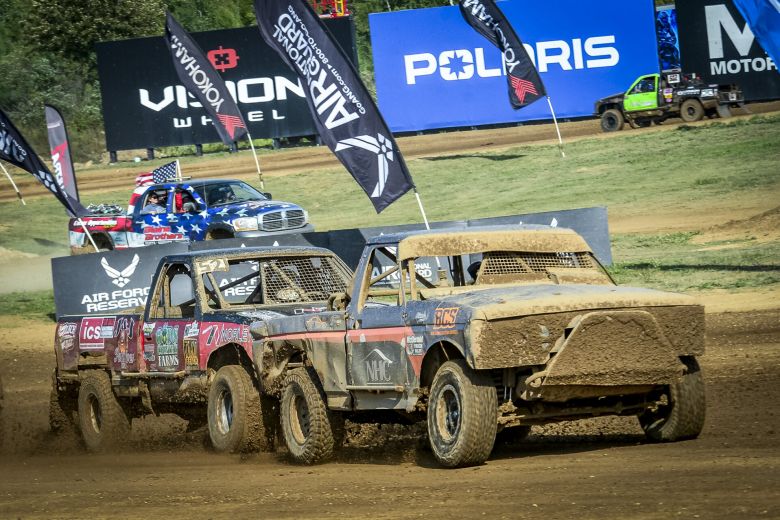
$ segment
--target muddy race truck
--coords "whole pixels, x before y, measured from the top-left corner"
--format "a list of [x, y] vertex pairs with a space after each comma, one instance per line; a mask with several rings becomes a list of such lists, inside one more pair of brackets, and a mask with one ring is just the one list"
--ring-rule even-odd
[[647, 127], [653, 123], [658, 124], [671, 117], [679, 117], [686, 122], [700, 121], [705, 115], [709, 117], [730, 117], [730, 107], [741, 107], [744, 103], [744, 97], [741, 89], [735, 85], [705, 84], [694, 75], [684, 76], [678, 72], [645, 75], [637, 78], [627, 91], [602, 98], [595, 103], [595, 115], [600, 117], [602, 131], [609, 132], [621, 130], [627, 120], [632, 128]]
[[[308, 213], [300, 206], [287, 202], [273, 200], [269, 193], [260, 192], [242, 181], [225, 179], [204, 179], [182, 182], [171, 182], [138, 187], [132, 194], [126, 211], [115, 205], [101, 205], [94, 208], [94, 214], [79, 219], [71, 218], [69, 224], [69, 238], [72, 254], [94, 251], [83, 228], [89, 231], [100, 250], [112, 250], [175, 242], [192, 242], [204, 240], [269, 236], [277, 234], [310, 232], [315, 230], [308, 220]], [[156, 196], [160, 206], [153, 209], [150, 200]]]
[[437, 460], [446, 467], [477, 465], [488, 459], [497, 436], [522, 438], [532, 425], [604, 415], [636, 415], [648, 438], [657, 442], [697, 437], [702, 428], [705, 414], [703, 380], [697, 357], [704, 353], [704, 309], [687, 296], [648, 289], [617, 286], [581, 237], [570, 230], [528, 226], [517, 229], [443, 230], [383, 235], [368, 241], [348, 291], [330, 295], [327, 311], [265, 319], [255, 325], [254, 360], [262, 393], [278, 398], [282, 435], [293, 459], [311, 464], [329, 457], [344, 436], [343, 421], [406, 423], [427, 421], [428, 441]]
[[207, 424], [211, 443], [217, 451], [232, 452], [271, 448], [275, 434], [273, 404], [263, 407], [252, 362], [255, 321], [284, 316], [303, 316], [324, 311], [329, 294], [346, 290], [352, 272], [331, 251], [309, 247], [273, 247], [212, 250], [164, 257], [156, 269], [146, 307], [115, 315], [62, 316], [58, 321], [55, 337], [56, 369], [54, 373], [50, 412], [51, 429], [57, 431], [77, 425], [86, 448], [93, 451], [105, 450], [127, 437], [132, 419], [149, 414], [174, 413], [189, 421], [191, 430]]

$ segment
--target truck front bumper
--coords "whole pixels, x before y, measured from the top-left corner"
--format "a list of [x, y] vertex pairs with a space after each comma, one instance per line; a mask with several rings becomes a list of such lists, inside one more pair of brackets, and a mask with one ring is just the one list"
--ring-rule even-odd
[[315, 230], [312, 224], [309, 223], [304, 226], [299, 228], [287, 229], [276, 231], [264, 231], [260, 230], [236, 232], [235, 234], [235, 238], [250, 238], [274, 236], [279, 235], [296, 234], [314, 232]]

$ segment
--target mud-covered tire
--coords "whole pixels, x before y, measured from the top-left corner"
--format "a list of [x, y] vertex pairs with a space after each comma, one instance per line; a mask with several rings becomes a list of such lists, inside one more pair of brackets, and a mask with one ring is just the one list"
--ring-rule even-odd
[[622, 130], [625, 121], [621, 112], [616, 109], [607, 109], [601, 116], [600, 124], [603, 131], [606, 132], [612, 132]]
[[427, 415], [428, 436], [432, 451], [439, 463], [446, 467], [458, 467], [478, 465], [484, 463], [490, 455], [495, 441], [497, 429], [497, 395], [491, 379], [469, 368], [464, 360], [456, 360], [444, 363], [437, 371], [432, 384], [429, 397]]
[[81, 381], [78, 394], [78, 421], [82, 439], [87, 450], [93, 452], [104, 451], [122, 444], [126, 440], [130, 430], [130, 420], [113, 392], [108, 374], [103, 371], [93, 370], [85, 373]]
[[666, 396], [667, 402], [656, 409], [646, 411], [638, 416], [639, 421], [648, 439], [655, 442], [669, 442], [687, 439], [696, 438], [702, 430], [705, 420], [705, 388], [702, 372], [695, 358], [688, 358], [684, 360], [686, 369], [681, 378], [668, 387]]
[[700, 101], [696, 99], [687, 99], [681, 104], [680, 111], [680, 116], [683, 121], [688, 122], [693, 122], [700, 121], [704, 115], [704, 109]]
[[247, 371], [241, 365], [227, 365], [218, 370], [209, 388], [207, 412], [209, 437], [214, 451], [224, 453], [241, 453], [257, 451], [266, 451], [272, 448], [268, 443], [262, 415], [260, 395]]
[[[332, 417], [327, 408], [324, 395], [313, 371], [305, 368], [297, 368], [289, 372], [285, 378], [280, 405], [280, 414], [282, 434], [291, 458], [297, 462], [305, 464], [315, 464], [329, 459], [333, 454], [336, 444], [334, 437], [334, 424], [338, 427], [341, 422], [339, 417]], [[340, 432], [336, 432], [335, 437], [339, 437]]]
[[49, 404], [49, 427], [51, 432], [55, 434], [61, 434], [75, 431], [76, 423], [74, 415], [78, 410], [78, 399], [76, 395], [59, 390], [56, 378], [56, 370], [52, 375], [52, 381]]

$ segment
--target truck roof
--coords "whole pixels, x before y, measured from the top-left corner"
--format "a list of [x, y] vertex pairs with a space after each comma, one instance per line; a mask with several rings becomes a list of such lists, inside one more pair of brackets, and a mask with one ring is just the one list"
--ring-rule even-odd
[[254, 247], [240, 247], [213, 249], [174, 254], [163, 257], [161, 262], [187, 262], [203, 258], [214, 257], [219, 256], [232, 258], [246, 256], [288, 256], [304, 254], [317, 254], [325, 256], [334, 256], [334, 253], [327, 249], [313, 246], [258, 246]]
[[480, 253], [488, 251], [580, 252], [591, 252], [590, 248], [581, 236], [569, 229], [537, 225], [522, 225], [518, 226], [488, 226], [468, 229], [456, 228], [410, 231], [377, 236], [368, 240], [367, 245], [398, 244], [398, 254], [400, 260], [424, 256], [443, 256]]

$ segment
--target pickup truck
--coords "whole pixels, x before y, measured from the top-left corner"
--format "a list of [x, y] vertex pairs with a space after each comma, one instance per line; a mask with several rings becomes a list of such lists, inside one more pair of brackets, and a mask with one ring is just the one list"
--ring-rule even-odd
[[368, 240], [348, 291], [330, 295], [327, 311], [265, 319], [255, 323], [254, 360], [259, 386], [265, 395], [278, 397], [282, 435], [293, 460], [312, 464], [330, 457], [344, 436], [344, 420], [397, 423], [426, 422], [430, 446], [437, 460], [446, 468], [481, 464], [489, 457], [497, 436], [523, 438], [532, 425], [604, 415], [636, 415], [649, 440], [668, 441], [696, 437], [702, 429], [705, 411], [702, 373], [696, 358], [704, 353], [704, 308], [688, 296], [648, 289], [617, 286], [579, 235], [569, 230], [536, 226], [515, 228], [483, 228], [471, 231], [450, 229], [382, 235]]
[[53, 432], [77, 426], [87, 450], [104, 451], [128, 435], [132, 419], [148, 414], [174, 413], [189, 421], [192, 430], [208, 424], [209, 439], [216, 451], [233, 452], [262, 449], [274, 445], [273, 404], [261, 399], [253, 362], [254, 323], [264, 318], [307, 315], [325, 310], [329, 293], [344, 291], [352, 273], [348, 267], [330, 251], [312, 247], [266, 247], [211, 250], [163, 257], [153, 278], [147, 307], [112, 315], [62, 316], [58, 321], [55, 337], [56, 366], [50, 403], [50, 425]]
[[730, 117], [730, 107], [741, 107], [744, 103], [743, 91], [736, 85], [705, 84], [693, 74], [683, 75], [677, 71], [661, 74], [652, 74], [641, 76], [634, 81], [627, 91], [602, 98], [595, 103], [595, 114], [601, 118], [601, 127], [604, 132], [620, 131], [626, 121], [634, 128], [648, 127], [653, 123], [660, 124], [665, 120], [672, 117], [679, 117], [686, 122], [700, 121], [706, 115], [710, 117]]
[[[131, 196], [126, 213], [119, 208], [111, 214], [104, 212], [79, 219], [69, 219], [69, 234], [71, 250], [74, 254], [93, 251], [81, 222], [91, 234], [100, 250], [110, 250], [181, 241], [197, 241], [215, 239], [253, 237], [277, 234], [309, 232], [315, 230], [308, 220], [308, 212], [293, 203], [271, 200], [270, 194], [259, 192], [246, 183], [236, 180], [213, 179], [163, 183], [136, 188]], [[161, 202], [159, 209], [150, 209], [150, 199], [156, 195]]]

